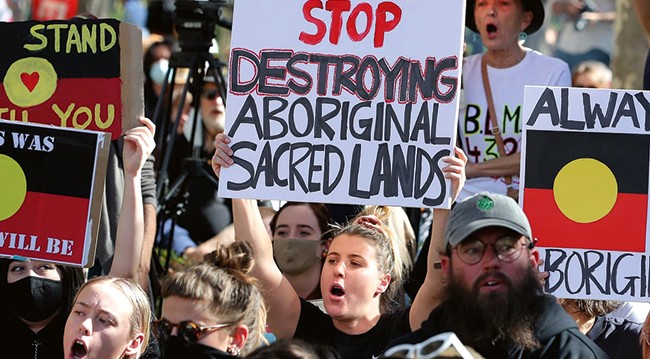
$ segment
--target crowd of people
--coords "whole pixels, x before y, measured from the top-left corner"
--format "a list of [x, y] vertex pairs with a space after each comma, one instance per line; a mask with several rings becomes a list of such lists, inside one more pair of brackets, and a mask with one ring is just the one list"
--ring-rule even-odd
[[[457, 147], [451, 155], [442, 158], [442, 171], [451, 184], [452, 209], [419, 210], [410, 218], [401, 207], [337, 205], [289, 201], [275, 208], [265, 201], [220, 198], [216, 193], [221, 170], [234, 164], [231, 140], [225, 133], [225, 104], [218, 73], [209, 65], [193, 78], [176, 73], [175, 86], [165, 86], [172, 57], [180, 48], [171, 33], [157, 34], [154, 25], [143, 55], [145, 114], [140, 124], [112, 142], [97, 257], [91, 271], [43, 261], [0, 259], [0, 346], [14, 358], [246, 358], [327, 359], [424, 358], [437, 357], [441, 345], [451, 345], [455, 358], [650, 358], [650, 305], [583, 299], [558, 299], [542, 291], [546, 275], [526, 215], [518, 204], [522, 122], [506, 120], [523, 105], [523, 88], [527, 85], [609, 88], [613, 78], [609, 67], [611, 24], [616, 15], [613, 0], [467, 0], [466, 26], [478, 36], [484, 51], [464, 58]], [[566, 18], [554, 56], [526, 47], [525, 39], [542, 28], [548, 11]], [[164, 170], [167, 189], [178, 181], [179, 204], [156, 193], [155, 176]], [[181, 267], [155, 266], [164, 257], [181, 259]], [[641, 20], [650, 19], [650, 7], [637, 0]], [[187, 174], [189, 155], [201, 175]], [[156, 142], [175, 145], [170, 151], [156, 150]], [[158, 199], [165, 200], [165, 213], [155, 213]], [[650, 80], [650, 63], [646, 69], [646, 87]]]

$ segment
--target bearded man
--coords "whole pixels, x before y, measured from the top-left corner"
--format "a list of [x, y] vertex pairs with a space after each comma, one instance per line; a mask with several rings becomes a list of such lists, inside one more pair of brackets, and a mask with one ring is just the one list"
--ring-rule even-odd
[[419, 330], [394, 340], [389, 347], [401, 343], [419, 343], [434, 335], [444, 332], [454, 332], [464, 344], [470, 346], [486, 358], [608, 358], [589, 338], [580, 333], [575, 323], [551, 295], [544, 294], [537, 270], [540, 252], [533, 245], [530, 225], [524, 213], [514, 200], [504, 195], [479, 193], [456, 205], [450, 213], [444, 236], [444, 250], [441, 254], [441, 266], [447, 282], [446, 300], [432, 312]]

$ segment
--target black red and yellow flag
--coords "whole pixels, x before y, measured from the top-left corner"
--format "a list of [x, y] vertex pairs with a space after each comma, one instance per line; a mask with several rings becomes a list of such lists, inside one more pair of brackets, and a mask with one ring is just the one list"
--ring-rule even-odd
[[106, 168], [106, 158], [110, 136], [100, 133], [21, 124], [0, 120], [0, 198], [0, 254], [20, 256], [83, 266], [92, 263], [93, 254]]
[[141, 35], [135, 26], [122, 23], [114, 19], [76, 19], [39, 22], [35, 21], [0, 23], [0, 41], [3, 51], [0, 57], [0, 71], [2, 84], [0, 88], [0, 116], [4, 119], [107, 132], [115, 139], [127, 128], [133, 127], [142, 108], [142, 79], [141, 56]]
[[533, 234], [538, 240], [538, 246], [558, 248], [585, 248], [617, 251], [646, 252], [646, 232], [648, 208], [648, 167], [650, 152], [650, 135], [527, 130], [526, 137], [525, 173], [523, 195], [523, 208], [531, 223]]

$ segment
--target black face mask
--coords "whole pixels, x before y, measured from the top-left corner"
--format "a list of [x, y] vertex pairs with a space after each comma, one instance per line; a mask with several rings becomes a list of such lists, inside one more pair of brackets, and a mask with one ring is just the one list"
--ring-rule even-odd
[[187, 358], [198, 359], [230, 359], [235, 358], [234, 356], [215, 348], [196, 343], [189, 344], [176, 336], [170, 336], [162, 345], [162, 357], [166, 359], [183, 359]]
[[7, 293], [11, 307], [16, 314], [23, 319], [32, 322], [38, 322], [46, 319], [52, 316], [57, 310], [61, 309], [63, 301], [63, 286], [62, 281], [52, 280], [34, 276], [29, 276], [7, 285]]

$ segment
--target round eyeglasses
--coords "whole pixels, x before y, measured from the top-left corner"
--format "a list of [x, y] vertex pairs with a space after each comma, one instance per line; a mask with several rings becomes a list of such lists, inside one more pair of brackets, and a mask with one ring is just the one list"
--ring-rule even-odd
[[[477, 239], [467, 239], [451, 249], [456, 250], [461, 261], [467, 264], [475, 264], [481, 261], [488, 246], [492, 246], [497, 257], [500, 261], [509, 263], [515, 261], [521, 256], [522, 250], [525, 245], [521, 239], [524, 237], [516, 237], [508, 235], [495, 240], [497, 241], [493, 244], [486, 244]], [[528, 244], [528, 248], [532, 248], [533, 244]]]
[[178, 328], [177, 334], [179, 338], [188, 343], [196, 343], [204, 333], [215, 331], [232, 325], [233, 324], [219, 324], [208, 326], [201, 326], [191, 321], [183, 321], [178, 324], [175, 324], [170, 322], [164, 318], [162, 318], [153, 322], [153, 331], [156, 338], [162, 342], [166, 341], [171, 335], [173, 328]]

